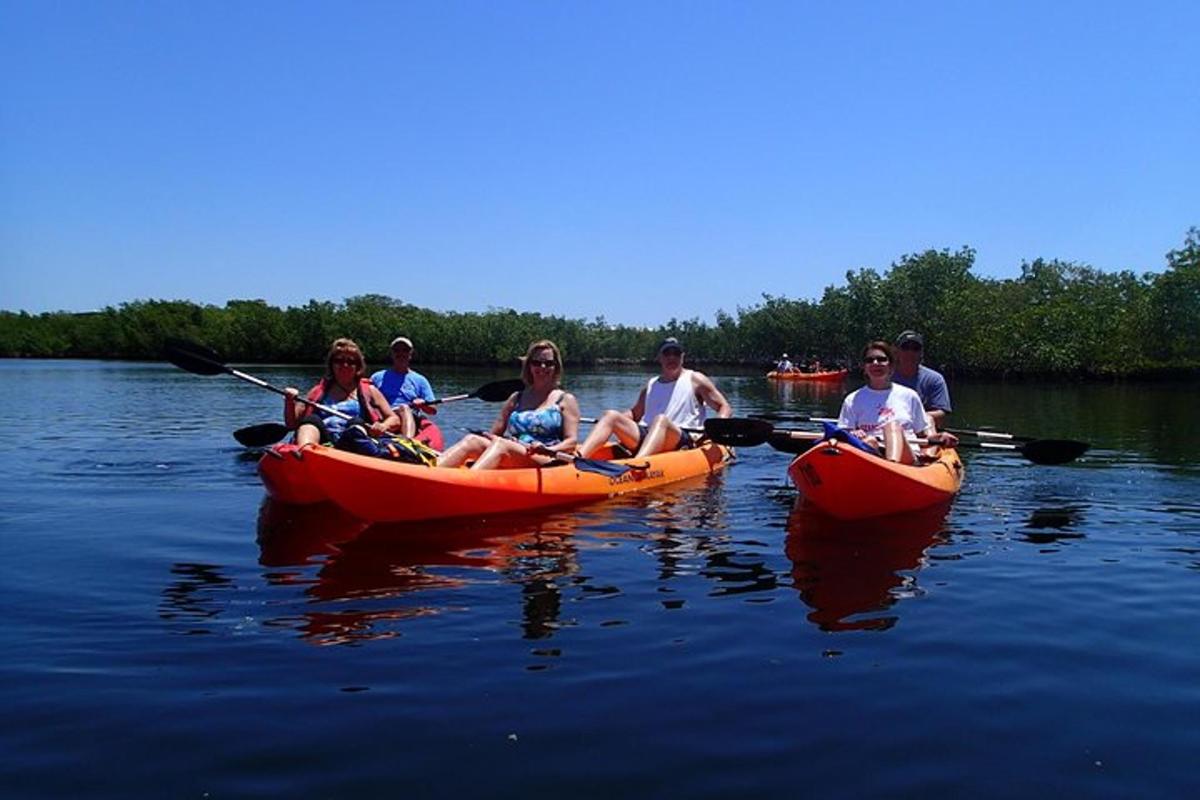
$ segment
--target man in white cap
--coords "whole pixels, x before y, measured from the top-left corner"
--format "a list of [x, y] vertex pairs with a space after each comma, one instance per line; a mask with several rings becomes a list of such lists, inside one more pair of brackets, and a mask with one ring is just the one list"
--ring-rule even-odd
[[789, 358], [788, 354], [785, 352], [775, 367], [775, 371], [781, 373], [787, 373], [793, 371], [793, 365]]
[[412, 438], [416, 435], [418, 426], [413, 410], [432, 415], [437, 414], [437, 405], [425, 405], [435, 398], [431, 385], [424, 376], [410, 368], [414, 348], [411, 339], [400, 335], [391, 342], [390, 349], [393, 364], [390, 368], [375, 372], [371, 377], [372, 382], [381, 392], [403, 421], [402, 435]]
[[892, 378], [894, 382], [915, 390], [920, 397], [927, 416], [940, 428], [947, 414], [952, 411], [949, 391], [943, 375], [921, 363], [923, 356], [923, 337], [915, 331], [906, 330], [896, 338], [896, 363]]
[[[683, 367], [684, 346], [674, 337], [668, 337], [660, 343], [657, 355], [661, 375], [649, 380], [632, 407], [624, 411], [610, 409], [603, 414], [578, 450], [580, 456], [587, 458], [614, 434], [622, 446], [639, 456], [693, 447], [693, 437], [685, 429], [702, 429], [708, 408], [712, 408], [721, 418], [733, 415], [732, 406], [706, 375]], [[647, 420], [647, 428], [640, 425]]]

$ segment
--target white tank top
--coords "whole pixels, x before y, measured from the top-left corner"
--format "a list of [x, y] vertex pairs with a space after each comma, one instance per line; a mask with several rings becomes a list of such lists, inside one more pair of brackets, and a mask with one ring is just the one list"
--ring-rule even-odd
[[663, 382], [657, 377], [650, 380], [647, 385], [645, 407], [642, 421], [650, 425], [658, 415], [665, 414], [669, 420], [681, 427], [702, 428], [706, 415], [706, 407], [697, 397], [693, 382], [693, 370], [684, 369], [677, 380], [673, 382]]

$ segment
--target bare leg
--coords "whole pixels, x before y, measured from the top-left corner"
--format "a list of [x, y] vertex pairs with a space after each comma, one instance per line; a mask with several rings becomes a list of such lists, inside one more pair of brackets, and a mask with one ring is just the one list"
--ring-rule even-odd
[[509, 439], [495, 438], [473, 464], [471, 469], [492, 469], [500, 467], [527, 467], [538, 466], [544, 463], [547, 459], [538, 460], [528, 456], [525, 445]]
[[400, 417], [402, 423], [401, 434], [408, 438], [414, 438], [417, 432], [417, 426], [415, 416], [408, 405], [401, 405], [392, 410]]
[[438, 460], [438, 467], [457, 467], [486, 450], [490, 443], [488, 438], [478, 434], [469, 434], [442, 453]]
[[631, 449], [637, 446], [640, 436], [640, 431], [637, 424], [629, 416], [622, 412], [608, 409], [598, 420], [585, 440], [576, 450], [581, 457], [587, 458], [606, 442], [610, 435], [616, 435], [617, 439], [625, 446]]
[[916, 463], [916, 459], [905, 435], [902, 426], [897, 422], [889, 422], [884, 427], [885, 457], [890, 461], [911, 465]]
[[320, 431], [316, 426], [309, 424], [303, 424], [298, 427], [295, 434], [294, 441], [297, 446], [302, 447], [309, 444], [319, 444], [320, 440]]
[[684, 432], [676, 425], [663, 415], [659, 415], [652, 422], [636, 454], [639, 457], [676, 449]]

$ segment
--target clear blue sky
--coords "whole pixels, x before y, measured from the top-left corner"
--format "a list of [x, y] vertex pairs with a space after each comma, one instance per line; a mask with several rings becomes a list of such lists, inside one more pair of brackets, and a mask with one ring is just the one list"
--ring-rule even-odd
[[755, 304], [763, 292], [810, 299], [860, 266], [884, 269], [901, 255], [930, 248], [975, 247], [978, 275], [1015, 277], [1023, 259], [1060, 258], [1111, 270], [1159, 271], [1190, 225], [1200, 225], [1200, 3], [1192, 2], [381, 2], [0, 2], [0, 309], [86, 310], [135, 299], [183, 299], [220, 304], [232, 298], [260, 298], [281, 306], [375, 292], [439, 310], [481, 310], [494, 306], [644, 325]]

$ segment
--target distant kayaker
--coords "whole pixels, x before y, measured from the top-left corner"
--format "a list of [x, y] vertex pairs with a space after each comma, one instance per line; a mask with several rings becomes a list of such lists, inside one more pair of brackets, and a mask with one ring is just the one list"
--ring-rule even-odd
[[788, 373], [793, 371], [794, 367], [793, 363], [791, 362], [787, 353], [785, 351], [777, 363], [775, 369], [776, 372], [781, 373]]
[[531, 343], [523, 360], [521, 377], [526, 387], [508, 399], [486, 434], [470, 433], [443, 453], [438, 462], [438, 466], [457, 467], [474, 458], [473, 469], [542, 466], [561, 462], [546, 453], [562, 452], [571, 453], [576, 446], [580, 413], [576, 397], [561, 388], [563, 361], [558, 347], [550, 339]]
[[919, 449], [918, 436], [923, 436], [930, 444], [954, 447], [959, 440], [952, 434], [938, 431], [925, 412], [919, 396], [914, 390], [893, 382], [895, 358], [893, 348], [884, 341], [871, 341], [864, 349], [862, 354], [863, 372], [868, 384], [845, 397], [839, 416], [838, 425], [881, 452], [889, 460], [907, 464], [916, 464]]
[[371, 377], [371, 381], [379, 390], [402, 420], [402, 435], [412, 438], [417, 434], [418, 420], [415, 412], [431, 415], [437, 414], [437, 406], [425, 404], [436, 399], [429, 381], [421, 374], [410, 368], [414, 347], [411, 339], [399, 335], [389, 344], [392, 363], [390, 368], [375, 372]]
[[295, 444], [300, 445], [323, 443], [337, 443], [348, 426], [357, 421], [373, 436], [400, 431], [402, 422], [385, 398], [365, 375], [365, 362], [361, 349], [352, 339], [340, 338], [333, 342], [327, 354], [325, 375], [306, 395], [307, 399], [332, 407], [355, 419], [349, 420], [317, 410], [295, 399], [301, 392], [292, 386], [285, 389], [284, 410], [285, 424], [295, 429]]
[[920, 397], [927, 416], [931, 417], [936, 425], [941, 426], [945, 418], [952, 410], [949, 391], [945, 380], [942, 374], [922, 364], [923, 352], [923, 336], [913, 330], [906, 330], [897, 337], [895, 344], [897, 349], [895, 369], [893, 380], [902, 385], [915, 390]]
[[[657, 354], [661, 372], [643, 387], [632, 407], [626, 410], [606, 410], [579, 449], [579, 456], [588, 457], [615, 435], [619, 443], [637, 457], [692, 447], [695, 441], [686, 429], [699, 429], [703, 427], [707, 408], [711, 408], [721, 417], [731, 417], [734, 409], [706, 374], [683, 368], [684, 352], [682, 344], [673, 336], [661, 341]], [[638, 424], [648, 420], [648, 428]]]

